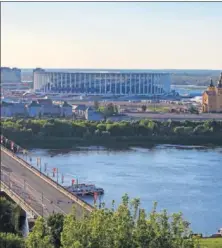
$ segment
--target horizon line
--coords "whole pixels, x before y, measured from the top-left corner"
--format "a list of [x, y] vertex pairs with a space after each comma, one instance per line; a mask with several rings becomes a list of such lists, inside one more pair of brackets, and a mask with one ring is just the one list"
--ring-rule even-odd
[[26, 67], [8, 66], [1, 66], [1, 68], [5, 67], [12, 68], [17, 68], [22, 70], [23, 69], [30, 69], [30, 70], [38, 68], [45, 69], [61, 69], [81, 70], [176, 70], [174, 71], [182, 70], [187, 71], [185, 70], [193, 71], [191, 70], [195, 71], [199, 70], [199, 71], [203, 70], [212, 71], [222, 71], [222, 67], [220, 70], [219, 68], [215, 69], [203, 68], [195, 69], [183, 68], [179, 69], [171, 68], [157, 68], [153, 69], [143, 68], [138, 69], [134, 68], [101, 68], [83, 67], [85, 68], [81, 67], [77, 68], [78, 67], [37, 67]]

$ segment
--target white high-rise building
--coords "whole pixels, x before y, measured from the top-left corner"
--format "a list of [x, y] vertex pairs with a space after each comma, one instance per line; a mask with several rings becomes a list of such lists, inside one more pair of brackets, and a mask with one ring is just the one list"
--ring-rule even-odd
[[38, 68], [33, 71], [34, 85], [34, 90], [39, 90], [43, 92], [73, 93], [79, 94], [100, 95], [158, 95], [162, 95], [170, 92], [171, 79], [169, 73], [158, 73], [127, 71], [86, 71], [64, 72], [58, 71], [54, 72], [45, 70]]
[[2, 67], [0, 68], [1, 72], [1, 89], [4, 90], [15, 90], [20, 89], [21, 85], [21, 70], [16, 68]]

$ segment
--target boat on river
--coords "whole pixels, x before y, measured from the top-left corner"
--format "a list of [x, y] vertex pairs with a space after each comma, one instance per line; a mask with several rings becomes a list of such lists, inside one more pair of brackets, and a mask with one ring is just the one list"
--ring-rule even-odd
[[97, 187], [93, 184], [77, 184], [70, 186], [66, 186], [65, 188], [71, 193], [72, 193], [76, 195], [80, 195], [82, 196], [87, 195], [91, 195], [93, 196], [96, 192], [99, 196], [100, 195], [104, 194], [104, 190], [103, 188], [99, 188]]

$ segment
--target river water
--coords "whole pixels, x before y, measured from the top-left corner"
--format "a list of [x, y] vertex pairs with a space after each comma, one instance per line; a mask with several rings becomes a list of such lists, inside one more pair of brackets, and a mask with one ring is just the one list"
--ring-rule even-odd
[[[61, 174], [64, 173], [64, 185], [70, 185], [72, 179], [78, 179], [80, 183], [94, 183], [96, 186], [104, 188], [105, 192], [102, 201], [104, 201], [109, 208], [113, 199], [118, 204], [121, 200], [123, 194], [127, 192], [131, 198], [139, 197], [141, 201], [141, 206], [150, 212], [154, 201], [157, 201], [159, 210], [166, 208], [170, 213], [182, 211], [185, 217], [191, 224], [192, 229], [196, 232], [201, 232], [205, 235], [209, 235], [217, 231], [222, 225], [222, 148], [209, 149], [211, 148], [184, 147], [160, 145], [152, 149], [135, 148], [125, 151], [110, 151], [102, 149], [90, 149], [86, 150], [61, 152], [57, 151], [41, 150], [32, 150], [32, 163], [35, 167], [37, 157], [41, 157], [42, 168], [47, 167], [47, 173], [52, 177], [52, 168], [59, 168], [59, 180], [61, 183]], [[93, 199], [89, 197], [85, 199], [91, 203]]]

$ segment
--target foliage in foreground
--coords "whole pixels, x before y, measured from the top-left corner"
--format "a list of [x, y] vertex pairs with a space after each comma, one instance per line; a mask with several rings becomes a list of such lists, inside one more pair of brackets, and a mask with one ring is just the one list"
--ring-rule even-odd
[[29, 248], [53, 248], [53, 246], [51, 238], [49, 234], [49, 228], [43, 218], [40, 218], [36, 220], [33, 230], [28, 236], [27, 240], [26, 241], [26, 247]]
[[0, 247], [3, 248], [25, 248], [25, 242], [23, 238], [15, 234], [11, 233], [6, 233], [0, 232]]
[[0, 232], [11, 233], [15, 233], [20, 234], [19, 228], [19, 224], [20, 212], [21, 210], [19, 206], [6, 199], [5, 197], [0, 197]]
[[41, 218], [37, 220], [32, 233], [29, 234], [26, 243], [28, 248], [46, 248], [57, 247], [52, 237], [52, 232], [55, 233], [54, 227], [56, 227], [58, 237], [61, 237], [61, 247], [66, 248], [192, 248], [197, 247], [189, 229], [189, 223], [183, 220], [182, 214], [178, 214], [168, 215], [166, 211], [159, 213], [156, 212], [156, 203], [152, 211], [149, 215], [146, 215], [145, 211], [139, 207], [140, 203], [138, 199], [135, 199], [130, 202], [128, 197], [126, 194], [123, 198], [122, 202], [116, 210], [112, 209], [103, 208], [95, 210], [92, 214], [81, 219], [82, 220], [76, 219], [75, 211], [72, 213], [64, 217], [64, 221], [58, 221], [64, 225], [59, 231], [55, 224], [50, 227], [48, 226], [46, 221]]
[[[140, 209], [140, 203], [139, 199], [133, 199], [131, 202], [126, 194], [122, 199], [122, 203], [114, 210], [114, 201], [112, 209], [108, 209], [103, 205], [101, 209], [96, 209], [91, 215], [86, 215], [81, 220], [76, 218], [75, 208], [71, 214], [64, 216], [58, 213], [50, 216], [48, 219], [38, 218], [32, 231], [25, 240], [18, 235], [11, 233], [6, 233], [5, 230], [12, 231], [15, 229], [10, 229], [8, 214], [4, 207], [8, 200], [1, 200], [1, 217], [0, 248], [11, 248], [222, 248], [222, 239], [200, 239], [200, 246], [198, 239], [195, 238], [189, 228], [189, 223], [184, 220], [181, 213], [169, 215], [165, 210], [159, 213], [157, 211], [157, 204], [155, 203], [153, 209], [149, 215], [146, 214], [144, 209]], [[5, 219], [3, 209], [7, 217]]]

